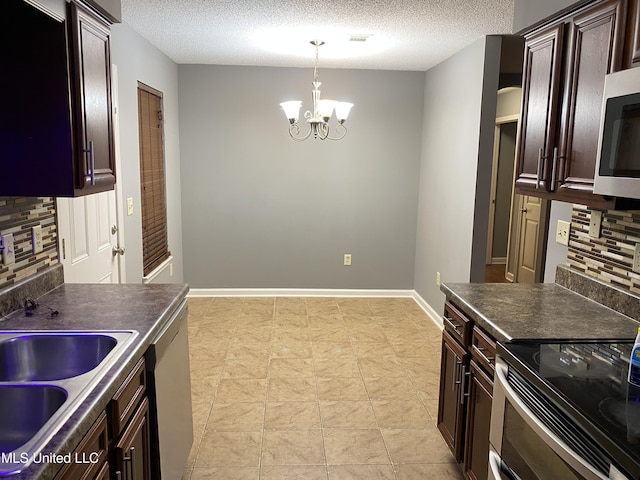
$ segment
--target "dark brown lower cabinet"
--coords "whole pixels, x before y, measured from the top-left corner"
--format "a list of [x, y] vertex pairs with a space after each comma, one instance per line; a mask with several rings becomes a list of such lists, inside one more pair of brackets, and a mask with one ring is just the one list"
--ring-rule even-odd
[[109, 446], [109, 442], [107, 430], [107, 415], [103, 412], [73, 452], [72, 457], [72, 462], [64, 465], [60, 472], [56, 475], [55, 480], [88, 480], [93, 479], [100, 480], [109, 478], [108, 450]]
[[493, 382], [474, 360], [471, 360], [467, 408], [466, 441], [463, 470], [466, 478], [472, 480], [487, 480], [488, 474], [487, 464], [489, 452], [489, 434], [492, 400]]
[[64, 466], [56, 476], [54, 480], [151, 480], [150, 455], [150, 436], [149, 403], [146, 393], [146, 380], [144, 359], [141, 359], [127, 377], [112, 399], [107, 410], [100, 415], [73, 453], [75, 461]]
[[458, 463], [462, 460], [462, 451], [464, 428], [464, 400], [462, 386], [464, 375], [463, 368], [468, 362], [468, 354], [462, 346], [450, 335], [445, 330], [443, 333], [440, 386], [438, 417], [438, 428]]
[[116, 472], [120, 472], [120, 478], [123, 480], [151, 480], [150, 461], [149, 407], [148, 400], [145, 396], [136, 412], [114, 448], [115, 452], [115, 466]]
[[98, 473], [96, 477], [95, 476], [95, 480], [110, 480], [111, 478], [110, 470], [109, 465], [108, 463], [105, 463]]
[[465, 316], [459, 308], [447, 301], [445, 308], [441, 363], [438, 418], [438, 428], [467, 480], [487, 480], [488, 475], [489, 436], [493, 385], [493, 374], [495, 367], [495, 340], [469, 318]]

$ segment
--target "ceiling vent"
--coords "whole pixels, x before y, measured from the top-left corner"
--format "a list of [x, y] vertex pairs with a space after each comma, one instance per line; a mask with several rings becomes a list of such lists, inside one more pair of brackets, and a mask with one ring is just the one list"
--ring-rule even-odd
[[368, 38], [372, 36], [371, 34], [351, 34], [349, 37], [349, 41], [352, 42], [365, 42], [369, 39]]

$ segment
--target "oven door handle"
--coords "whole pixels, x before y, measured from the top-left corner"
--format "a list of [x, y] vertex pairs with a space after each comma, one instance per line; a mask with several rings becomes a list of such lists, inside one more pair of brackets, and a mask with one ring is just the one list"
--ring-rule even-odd
[[495, 369], [495, 379], [503, 391], [505, 396], [525, 422], [560, 458], [582, 475], [589, 479], [595, 479], [608, 480], [608, 477], [604, 475], [588, 463], [572, 450], [558, 437], [548, 428], [540, 422], [533, 412], [528, 408], [508, 383], [506, 376], [508, 369], [504, 364], [496, 364]]
[[492, 449], [490, 449], [489, 454], [489, 480], [518, 480], [513, 476], [509, 472], [504, 470], [501, 465], [501, 459], [499, 455]]

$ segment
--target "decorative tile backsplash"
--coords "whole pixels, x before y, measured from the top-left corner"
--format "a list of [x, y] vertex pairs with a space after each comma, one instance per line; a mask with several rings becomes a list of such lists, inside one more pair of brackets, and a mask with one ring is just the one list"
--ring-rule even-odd
[[568, 266], [572, 269], [578, 270], [607, 283], [636, 294], [640, 294], [640, 274], [632, 271], [635, 244], [640, 243], [640, 211], [603, 211], [600, 238], [589, 237], [589, 225], [592, 211], [585, 207], [574, 204], [572, 214], [570, 240], [567, 256]]
[[[57, 236], [57, 230], [55, 210], [55, 199], [48, 197], [41, 198], [9, 197], [0, 197], [0, 234], [12, 233], [14, 237], [15, 263], [8, 265], [0, 264], [0, 290], [58, 263]], [[31, 227], [38, 225], [42, 226], [43, 251], [37, 254], [32, 253]]]

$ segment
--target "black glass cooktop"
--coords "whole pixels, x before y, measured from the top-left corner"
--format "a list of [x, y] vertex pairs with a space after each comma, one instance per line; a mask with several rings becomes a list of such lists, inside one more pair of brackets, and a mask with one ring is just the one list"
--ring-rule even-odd
[[640, 478], [640, 388], [627, 383], [629, 357], [633, 343], [524, 343], [499, 345], [498, 353], [522, 375], [575, 419], [577, 423], [609, 453], [632, 478]]

